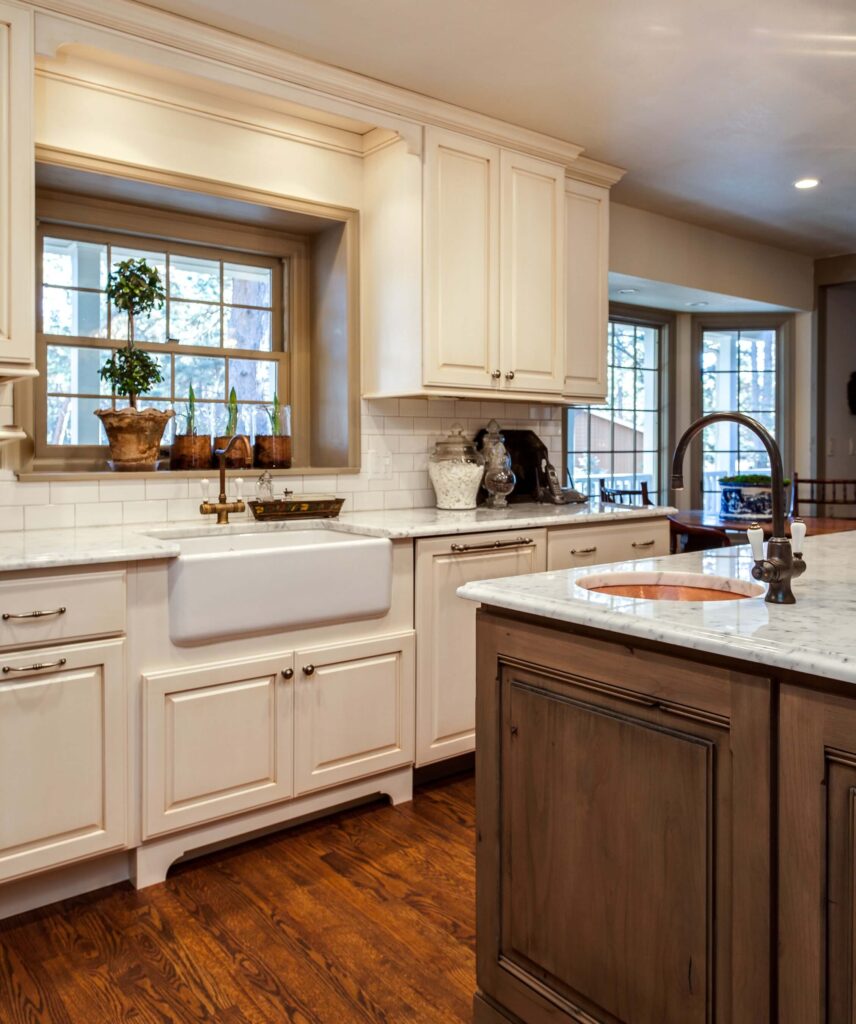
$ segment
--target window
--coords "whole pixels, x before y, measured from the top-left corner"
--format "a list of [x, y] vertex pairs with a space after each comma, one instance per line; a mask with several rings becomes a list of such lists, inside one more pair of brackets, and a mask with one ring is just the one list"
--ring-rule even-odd
[[239, 402], [239, 430], [252, 436], [267, 423], [266, 409], [276, 393], [284, 404], [288, 399], [287, 333], [288, 311], [284, 307], [285, 264], [281, 259], [148, 238], [144, 239], [92, 230], [43, 225], [39, 235], [41, 246], [41, 294], [39, 332], [40, 369], [44, 383], [37, 401], [37, 454], [49, 458], [66, 454], [103, 456], [96, 446], [106, 446], [106, 438], [94, 410], [109, 402], [110, 388], [98, 375], [117, 343], [127, 339], [128, 321], [125, 313], [110, 307], [105, 294], [108, 272], [122, 260], [142, 257], [159, 270], [167, 295], [164, 308], [135, 321], [135, 343], [155, 356], [165, 379], [139, 405], [177, 410], [163, 442], [169, 444], [176, 429], [183, 430], [182, 413], [192, 383], [197, 400], [197, 431], [216, 435], [225, 429], [227, 397], [234, 386]]
[[663, 445], [661, 415], [662, 366], [664, 362], [666, 322], [636, 315], [611, 317], [608, 330], [608, 381], [607, 402], [602, 405], [576, 406], [568, 410], [567, 433], [567, 472], [575, 487], [584, 493], [598, 495], [601, 478], [610, 486], [631, 490], [639, 489], [642, 482], [647, 484], [652, 501], [659, 501], [661, 486], [661, 450]]
[[[738, 326], [732, 317], [731, 324], [726, 322], [699, 325], [699, 356], [700, 414], [722, 411], [740, 411], [759, 421], [779, 442], [783, 443], [781, 416], [783, 368], [782, 361], [781, 324]], [[718, 511], [720, 499], [719, 481], [725, 476], [770, 472], [769, 458], [762, 444], [755, 434], [733, 423], [724, 422], [705, 429], [702, 439], [703, 457], [701, 479], [702, 503], [705, 510]]]

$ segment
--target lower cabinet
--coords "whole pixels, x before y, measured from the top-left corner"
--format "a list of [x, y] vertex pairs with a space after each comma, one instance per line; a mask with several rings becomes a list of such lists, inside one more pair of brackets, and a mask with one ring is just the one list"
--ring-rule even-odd
[[770, 1021], [771, 769], [769, 681], [622, 647], [482, 612], [479, 637], [478, 792], [477, 1021], [521, 1020], [531, 1024], [583, 1021], [601, 1024], [701, 1024]]
[[551, 529], [548, 534], [548, 552], [547, 565], [548, 571], [554, 571], [646, 557], [658, 557], [670, 554], [670, 528], [668, 519], [662, 517], [610, 524], [575, 527], [559, 527]]
[[122, 847], [126, 844], [126, 787], [127, 715], [124, 666], [124, 640], [118, 639], [5, 654], [0, 657], [0, 856], [0, 882]]
[[456, 596], [458, 588], [468, 582], [544, 571], [546, 567], [546, 530], [482, 533], [418, 540], [416, 544], [416, 632], [419, 639], [417, 659], [416, 766], [472, 751], [475, 746], [475, 670], [476, 666], [475, 605]]

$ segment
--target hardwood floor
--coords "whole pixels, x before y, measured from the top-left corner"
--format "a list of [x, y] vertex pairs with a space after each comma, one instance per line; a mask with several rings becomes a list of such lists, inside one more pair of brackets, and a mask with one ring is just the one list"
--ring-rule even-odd
[[445, 1024], [470, 1021], [474, 981], [474, 784], [471, 776], [433, 784], [418, 790], [413, 803], [394, 808], [376, 803], [245, 844], [175, 868], [166, 883], [137, 893], [126, 883], [0, 923], [0, 1023], [5, 1024], [165, 1024], [202, 1021], [217, 1024], [345, 1024], [419, 1022]]

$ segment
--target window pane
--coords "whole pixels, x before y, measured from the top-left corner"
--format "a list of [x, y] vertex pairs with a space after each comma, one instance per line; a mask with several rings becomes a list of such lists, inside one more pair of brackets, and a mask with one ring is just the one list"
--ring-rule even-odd
[[230, 388], [234, 387], [240, 401], [272, 402], [276, 390], [277, 362], [265, 360], [229, 359], [229, 378]]
[[186, 401], [189, 396], [189, 386], [193, 385], [195, 396], [199, 398], [217, 399], [225, 402], [226, 392], [225, 359], [212, 357], [176, 355], [175, 360], [175, 397], [177, 401]]
[[99, 376], [100, 369], [110, 357], [107, 350], [54, 345], [48, 345], [47, 350], [47, 362], [46, 385], [48, 393], [55, 393], [63, 395], [74, 394], [87, 394], [95, 396], [103, 393], [109, 395], [109, 387], [104, 385]]
[[230, 304], [268, 307], [272, 306], [272, 275], [270, 269], [237, 264], [223, 263], [223, 301]]
[[[134, 340], [141, 342], [163, 344], [167, 341], [166, 328], [166, 315], [165, 308], [143, 315], [139, 315], [134, 318]], [[111, 338], [115, 340], [127, 340], [128, 334], [128, 314], [111, 306]]]
[[170, 306], [169, 336], [171, 341], [193, 346], [220, 347], [220, 307], [191, 302], [172, 300]]
[[43, 249], [43, 283], [66, 287], [104, 289], [106, 285], [107, 267], [107, 245], [67, 239], [45, 237]]
[[[109, 407], [109, 402], [102, 398], [70, 398], [66, 396], [47, 396], [47, 429], [46, 440], [49, 445], [107, 445], [107, 440], [99, 419], [94, 414], [96, 409]], [[121, 407], [122, 403], [116, 403]]]
[[45, 286], [42, 290], [42, 305], [43, 333], [53, 335], [106, 338], [107, 334], [107, 303], [105, 295], [94, 292], [82, 292], [64, 288]]
[[203, 300], [220, 302], [220, 261], [179, 255], [171, 255], [169, 262], [169, 295], [186, 299]]
[[268, 311], [231, 307], [224, 307], [224, 346], [259, 351], [271, 351], [272, 347], [271, 324], [273, 315]]
[[166, 288], [166, 254], [162, 251], [124, 246], [111, 245], [111, 272], [115, 272], [116, 268], [119, 263], [129, 259], [145, 259], [148, 264], [158, 270], [163, 287]]

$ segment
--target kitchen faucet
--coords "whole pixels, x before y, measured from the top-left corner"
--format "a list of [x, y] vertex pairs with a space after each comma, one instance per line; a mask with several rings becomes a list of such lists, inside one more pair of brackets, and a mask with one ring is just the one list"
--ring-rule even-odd
[[761, 423], [741, 412], [721, 412], [703, 416], [689, 426], [679, 440], [673, 456], [671, 485], [674, 490], [682, 490], [684, 486], [682, 467], [686, 450], [691, 440], [706, 427], [718, 422], [729, 421], [744, 427], [757, 435], [766, 449], [770, 459], [772, 491], [772, 538], [768, 541], [766, 558], [763, 549], [763, 529], [754, 521], [747, 532], [755, 562], [752, 571], [753, 578], [769, 584], [766, 601], [770, 603], [792, 604], [796, 601], [791, 588], [791, 579], [802, 575], [806, 568], [802, 553], [802, 545], [807, 529], [801, 519], [793, 519], [791, 530], [795, 551], [785, 534], [784, 479], [781, 451], [773, 437]]
[[215, 449], [214, 455], [219, 459], [219, 498], [217, 502], [203, 501], [200, 505], [200, 513], [204, 515], [216, 514], [218, 525], [229, 525], [229, 513], [239, 513], [244, 511], [246, 507], [245, 503], [239, 498], [233, 502], [227, 501], [226, 486], [226, 471], [225, 460], [228, 453], [237, 442], [243, 443], [249, 460], [251, 453], [248, 440], [244, 435], [233, 435], [223, 449]]

